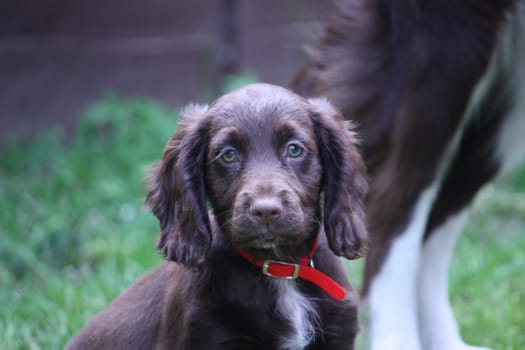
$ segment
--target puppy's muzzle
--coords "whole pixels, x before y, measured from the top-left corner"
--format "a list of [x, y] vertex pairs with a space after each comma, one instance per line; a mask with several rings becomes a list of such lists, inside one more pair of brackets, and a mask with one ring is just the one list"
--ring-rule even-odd
[[253, 219], [254, 220], [259, 221], [260, 224], [269, 226], [275, 224], [280, 218], [283, 212], [283, 204], [281, 198], [274, 196], [266, 196], [262, 197], [257, 197], [253, 199], [249, 205], [249, 212]]

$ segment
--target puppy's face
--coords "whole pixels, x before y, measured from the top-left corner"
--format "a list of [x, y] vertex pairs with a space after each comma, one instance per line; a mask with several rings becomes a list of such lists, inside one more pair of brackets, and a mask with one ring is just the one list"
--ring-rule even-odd
[[210, 137], [207, 151], [206, 174], [206, 190], [218, 222], [227, 238], [240, 246], [260, 252], [266, 250], [278, 255], [285, 255], [294, 246], [308, 244], [318, 231], [321, 220], [320, 206], [322, 167], [307, 101], [280, 88], [277, 92], [274, 87], [242, 90], [218, 100], [208, 111], [211, 116]]
[[265, 84], [254, 84], [225, 95], [208, 108], [195, 106], [186, 109], [177, 131], [168, 142], [161, 161], [152, 173], [147, 203], [160, 221], [161, 233], [158, 245], [168, 258], [190, 267], [200, 266], [205, 261], [213, 240], [207, 202], [211, 204], [222, 234], [228, 240], [251, 251], [261, 258], [283, 257], [289, 258], [306, 253], [315, 236], [323, 225], [329, 246], [335, 254], [354, 259], [362, 254], [367, 240], [362, 203], [367, 188], [364, 176], [364, 165], [357, 151], [355, 136], [338, 112], [327, 101], [302, 98], [283, 88]]

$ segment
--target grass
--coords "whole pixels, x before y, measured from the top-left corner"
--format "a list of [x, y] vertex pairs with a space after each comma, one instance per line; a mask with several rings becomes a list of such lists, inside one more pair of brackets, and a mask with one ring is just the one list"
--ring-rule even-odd
[[475, 201], [472, 215], [464, 235], [460, 238], [455, 259], [451, 269], [451, 287], [452, 301], [461, 326], [462, 333], [467, 341], [476, 344], [481, 344], [497, 349], [525, 349], [525, 169], [521, 168], [514, 175], [486, 188]]
[[92, 107], [82, 119], [75, 137], [67, 142], [58, 131], [45, 132], [27, 143], [15, 142], [4, 147], [0, 156], [0, 286], [0, 349], [58, 349], [97, 311], [139, 276], [162, 261], [154, 247], [158, 229], [156, 219], [143, 208], [145, 166], [159, 159], [165, 143], [175, 128], [177, 115], [149, 101], [121, 101], [112, 97]]
[[[158, 232], [157, 220], [143, 207], [145, 166], [159, 159], [165, 143], [175, 128], [177, 115], [152, 102], [144, 100], [124, 101], [110, 96], [87, 110], [74, 137], [69, 141], [57, 130], [47, 131], [30, 140], [10, 142], [0, 150], [0, 349], [61, 349], [70, 337], [99, 310], [137, 278], [161, 262], [161, 258], [153, 246]], [[525, 349], [525, 169], [521, 168], [511, 176], [486, 189], [476, 201], [470, 222], [460, 240], [451, 271], [452, 300], [465, 338], [470, 342], [500, 349]], [[351, 281], [359, 282], [360, 264], [352, 264]]]

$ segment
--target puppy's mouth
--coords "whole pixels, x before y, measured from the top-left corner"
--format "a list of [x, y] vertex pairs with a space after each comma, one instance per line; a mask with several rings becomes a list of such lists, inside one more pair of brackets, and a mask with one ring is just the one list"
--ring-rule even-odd
[[284, 237], [280, 235], [279, 235], [269, 233], [250, 238], [236, 243], [242, 246], [248, 248], [256, 249], [269, 250], [274, 250], [280, 247], [293, 245], [299, 243], [297, 242], [301, 240], [299, 238], [295, 239], [291, 237]]
[[273, 249], [277, 246], [279, 245], [279, 239], [272, 235], [263, 235], [265, 236], [254, 238], [256, 239], [252, 239], [249, 245], [254, 248], [261, 249]]
[[272, 260], [286, 261], [292, 263], [308, 254], [311, 248], [312, 240], [305, 237], [301, 237], [297, 235], [289, 236], [285, 236], [268, 234], [266, 235], [259, 235], [244, 239], [240, 242], [238, 241], [234, 242], [236, 246], [243, 249], [251, 254], [257, 261]]

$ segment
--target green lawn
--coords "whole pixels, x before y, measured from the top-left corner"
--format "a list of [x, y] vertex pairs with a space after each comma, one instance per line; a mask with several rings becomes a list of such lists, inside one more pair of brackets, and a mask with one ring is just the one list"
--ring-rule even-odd
[[[159, 159], [165, 143], [175, 128], [177, 115], [152, 102], [142, 100], [124, 101], [110, 97], [90, 108], [82, 119], [75, 136], [67, 141], [59, 131], [48, 131], [31, 140], [13, 142], [0, 149], [0, 349], [59, 349], [96, 312], [136, 279], [162, 260], [153, 245], [158, 232], [156, 219], [142, 206], [145, 190], [143, 179], [147, 165]], [[451, 275], [452, 299], [466, 340], [498, 349], [525, 349], [525, 169], [521, 168], [511, 176], [486, 189], [476, 202], [470, 223], [460, 240]], [[358, 283], [361, 263], [351, 269], [351, 280]]]

